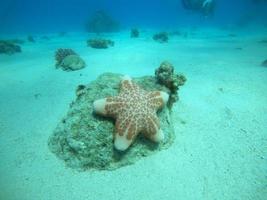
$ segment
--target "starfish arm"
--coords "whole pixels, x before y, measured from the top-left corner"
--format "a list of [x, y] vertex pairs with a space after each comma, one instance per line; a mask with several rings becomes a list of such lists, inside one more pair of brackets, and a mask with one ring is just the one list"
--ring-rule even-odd
[[163, 140], [164, 139], [164, 135], [161, 129], [160, 130], [160, 125], [159, 120], [156, 115], [156, 113], [152, 115], [149, 115], [146, 120], [146, 126], [144, 130], [144, 135], [151, 140], [155, 142], [159, 142]]
[[134, 83], [130, 77], [128, 76], [124, 76], [122, 79], [120, 87], [120, 92], [126, 92], [126, 93], [139, 90], [140, 89], [138, 85]]
[[139, 131], [138, 128], [137, 123], [130, 119], [130, 118], [126, 118], [122, 120], [117, 119], [116, 124], [114, 139], [114, 145], [117, 150], [123, 151], [127, 149], [130, 146], [137, 135]]
[[102, 115], [106, 115], [107, 113], [105, 108], [107, 101], [106, 103], [106, 98], [102, 98], [104, 99], [101, 99], [94, 101], [93, 105], [93, 109], [96, 114]]
[[149, 92], [148, 94], [149, 102], [152, 108], [156, 110], [157, 110], [163, 107], [168, 102], [169, 96], [166, 92], [160, 91], [157, 91], [153, 92]]
[[109, 97], [105, 98], [94, 101], [93, 106], [94, 112], [103, 116], [107, 116], [116, 117], [116, 116], [120, 111], [122, 103], [118, 97]]

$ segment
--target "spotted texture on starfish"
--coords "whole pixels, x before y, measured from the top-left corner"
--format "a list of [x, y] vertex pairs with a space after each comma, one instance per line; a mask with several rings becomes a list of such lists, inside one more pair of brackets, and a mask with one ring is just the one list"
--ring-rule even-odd
[[95, 113], [105, 116], [111, 117], [116, 119], [114, 138], [114, 145], [116, 149], [122, 151], [127, 149], [132, 143], [138, 134], [141, 133], [145, 135], [149, 139], [155, 142], [158, 142], [164, 139], [164, 135], [160, 128], [160, 124], [157, 115], [157, 110], [163, 107], [167, 103], [169, 96], [166, 92], [158, 91], [148, 92], [142, 89], [136, 84], [132, 81], [130, 77], [126, 76], [121, 81], [120, 91], [118, 96], [113, 97], [109, 97], [95, 101], [93, 106]]

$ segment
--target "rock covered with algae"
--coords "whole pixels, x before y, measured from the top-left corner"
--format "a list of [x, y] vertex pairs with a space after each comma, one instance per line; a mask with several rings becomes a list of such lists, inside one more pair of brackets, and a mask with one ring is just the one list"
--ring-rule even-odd
[[11, 55], [16, 53], [20, 53], [21, 51], [21, 47], [14, 42], [16, 41], [10, 40], [0, 40], [0, 54], [6, 54]]
[[[165, 135], [164, 141], [158, 144], [149, 141], [140, 134], [132, 146], [125, 152], [120, 152], [114, 149], [113, 144], [113, 139], [114, 121], [111, 119], [98, 116], [93, 113], [93, 103], [96, 99], [100, 99], [109, 96], [114, 96], [118, 94], [119, 85], [122, 75], [118, 74], [106, 73], [101, 75], [94, 81], [87, 85], [81, 85], [77, 87], [76, 93], [77, 97], [75, 101], [71, 103], [67, 114], [57, 126], [53, 133], [49, 138], [48, 145], [51, 151], [56, 154], [58, 158], [64, 160], [67, 166], [73, 168], [80, 170], [96, 169], [99, 170], [112, 170], [127, 165], [132, 164], [142, 158], [150, 155], [167, 148], [171, 145], [175, 137], [171, 115], [171, 110], [166, 107], [158, 113], [160, 120], [161, 127]], [[152, 90], [161, 90], [170, 93], [172, 92], [166, 87], [160, 84], [156, 78], [152, 76], [143, 77], [134, 79], [134, 81], [144, 89], [149, 91]]]
[[89, 46], [96, 49], [106, 49], [110, 47], [110, 46], [114, 46], [115, 42], [114, 44], [114, 41], [107, 39], [99, 38], [95, 38], [97, 39], [91, 39], [87, 40], [87, 46]]
[[61, 68], [65, 71], [73, 71], [81, 69], [85, 67], [86, 65], [86, 64], [82, 58], [75, 52], [71, 49], [65, 49], [61, 48], [56, 51], [55, 55], [56, 65], [55, 63], [56, 68]]
[[157, 70], [156, 68], [155, 74], [156, 78], [160, 84], [164, 85], [165, 86], [171, 91], [170, 94], [168, 105], [171, 107], [173, 104], [174, 103], [179, 100], [178, 92], [180, 87], [184, 85], [186, 81], [186, 77], [182, 74], [179, 74], [175, 73], [174, 68], [174, 67], [170, 62], [166, 61], [164, 61], [164, 63], [163, 61]]

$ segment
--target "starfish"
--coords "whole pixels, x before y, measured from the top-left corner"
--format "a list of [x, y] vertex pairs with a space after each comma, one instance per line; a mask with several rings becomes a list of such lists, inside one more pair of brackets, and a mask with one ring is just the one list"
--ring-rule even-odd
[[157, 110], [164, 107], [168, 100], [169, 96], [168, 94], [162, 91], [158, 91], [148, 92], [142, 89], [135, 83], [132, 80], [129, 76], [123, 76], [120, 86], [120, 90], [118, 96], [113, 97], [109, 97], [102, 99], [96, 100], [93, 104], [94, 112], [103, 116], [111, 117], [116, 119], [115, 127], [115, 131], [113, 136], [114, 140], [114, 145], [117, 150], [122, 151], [126, 150], [132, 143], [139, 133], [143, 134], [149, 139], [155, 142], [161, 142], [164, 138], [164, 134], [160, 128], [160, 124], [157, 115]]

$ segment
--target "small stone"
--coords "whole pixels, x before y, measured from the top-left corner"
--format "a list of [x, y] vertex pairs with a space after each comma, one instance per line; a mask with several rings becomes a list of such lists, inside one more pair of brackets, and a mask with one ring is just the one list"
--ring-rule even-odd
[[131, 38], [138, 38], [139, 36], [139, 30], [135, 28], [134, 27], [131, 31]]
[[27, 37], [27, 38], [29, 42], [30, 42], [34, 43], [35, 41], [34, 37], [30, 35]]
[[164, 32], [160, 32], [160, 33], [155, 34], [153, 37], [154, 40], [160, 43], [164, 43], [168, 42], [169, 37], [168, 39], [168, 33]]

